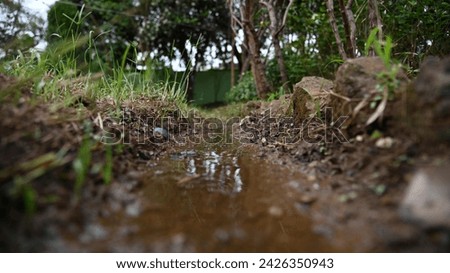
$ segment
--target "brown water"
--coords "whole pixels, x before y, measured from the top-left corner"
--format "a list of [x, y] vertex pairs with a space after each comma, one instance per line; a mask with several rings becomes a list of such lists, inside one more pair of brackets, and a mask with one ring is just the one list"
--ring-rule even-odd
[[89, 242], [90, 248], [95, 251], [176, 252], [328, 252], [340, 250], [331, 246], [328, 240], [313, 232], [310, 220], [301, 214], [301, 206], [295, 199], [294, 188], [299, 185], [304, 177], [297, 171], [272, 164], [254, 155], [253, 150], [218, 147], [202, 147], [196, 150], [182, 150], [168, 154], [148, 166], [148, 172], [144, 175], [143, 186], [139, 191], [138, 201], [124, 211], [112, 215], [101, 220], [100, 224], [91, 228], [91, 237], [98, 239]]

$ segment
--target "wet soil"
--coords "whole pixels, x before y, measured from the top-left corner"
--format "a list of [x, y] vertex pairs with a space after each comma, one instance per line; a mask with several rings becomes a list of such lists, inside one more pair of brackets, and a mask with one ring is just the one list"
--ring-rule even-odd
[[[108, 101], [64, 107], [58, 107], [23, 95], [20, 100], [6, 100], [1, 105], [0, 181], [1, 251], [10, 252], [300, 252], [432, 252], [449, 250], [449, 236], [446, 230], [426, 230], [415, 224], [403, 221], [397, 211], [410, 175], [417, 166], [449, 162], [447, 145], [424, 146], [402, 133], [401, 127], [394, 126], [382, 132], [395, 140], [392, 146], [380, 148], [369, 135], [362, 135], [347, 142], [301, 142], [290, 145], [279, 141], [280, 135], [261, 130], [258, 138], [244, 143], [237, 141], [232, 144], [180, 144], [173, 137], [155, 139], [155, 135], [141, 133], [153, 132], [156, 127], [148, 123], [148, 119], [161, 120], [162, 113], [173, 121], [164, 125], [170, 135], [189, 136], [200, 134], [196, 128], [186, 125], [186, 119], [179, 115], [173, 105], [143, 99], [118, 105]], [[107, 146], [99, 141], [106, 128], [112, 141], [124, 126], [128, 129], [125, 144], [112, 145], [112, 181], [106, 181]], [[81, 187], [76, 188], [77, 172], [73, 162], [78, 159], [86, 139], [94, 140], [89, 148], [92, 158]], [[265, 121], [263, 114], [253, 112], [246, 118], [260, 129]]]
[[[157, 163], [147, 163], [142, 166], [141, 186], [133, 202], [123, 210], [115, 213], [100, 216], [94, 226], [87, 233], [63, 232], [64, 251], [86, 251], [191, 252], [328, 252], [349, 250], [344, 246], [335, 246], [314, 231], [310, 219], [302, 214], [304, 207], [296, 202], [299, 197], [297, 190], [304, 176], [296, 170], [275, 165], [251, 155], [255, 152], [249, 147], [234, 148], [225, 146], [215, 147], [198, 147], [194, 150], [171, 151], [160, 158]], [[278, 179], [281, 173], [284, 180]]]

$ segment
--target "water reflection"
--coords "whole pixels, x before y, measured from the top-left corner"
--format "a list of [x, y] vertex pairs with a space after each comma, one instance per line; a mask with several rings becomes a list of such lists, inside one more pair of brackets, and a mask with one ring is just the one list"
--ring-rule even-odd
[[190, 176], [192, 179], [188, 177], [183, 179], [183, 186], [187, 188], [202, 187], [206, 188], [208, 192], [218, 192], [226, 194], [235, 194], [241, 192], [243, 188], [243, 183], [240, 174], [240, 169], [237, 156], [231, 156], [224, 151], [220, 152], [214, 150], [205, 152], [198, 154], [188, 150], [170, 154], [170, 158], [175, 161], [180, 161], [185, 162], [186, 170], [186, 175]]
[[229, 147], [216, 147], [212, 149], [204, 149], [180, 151], [161, 158], [142, 178], [142, 187], [139, 192], [140, 214], [132, 216], [118, 213], [102, 220], [102, 226], [107, 227], [108, 237], [82, 247], [91, 251], [150, 252], [322, 252], [345, 251], [331, 246], [328, 240], [313, 232], [309, 219], [302, 216], [296, 207], [295, 195], [291, 195], [292, 187], [287, 187], [290, 181], [296, 183], [303, 178], [302, 174], [265, 161], [251, 155], [254, 153], [234, 149]]

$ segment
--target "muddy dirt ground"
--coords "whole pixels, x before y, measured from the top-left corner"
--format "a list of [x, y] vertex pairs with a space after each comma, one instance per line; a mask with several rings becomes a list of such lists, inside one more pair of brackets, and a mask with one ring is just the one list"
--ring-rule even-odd
[[[260, 104], [250, 104], [234, 125], [234, 134], [223, 134], [230, 126], [217, 127], [221, 122], [179, 112], [174, 105], [143, 98], [118, 105], [111, 101], [88, 102], [77, 98], [68, 106], [35, 100], [27, 89], [5, 99], [0, 106], [0, 170], [0, 250], [4, 252], [199, 252], [447, 252], [450, 248], [450, 233], [446, 227], [424, 225], [404, 218], [399, 211], [408, 183], [416, 170], [423, 167], [444, 166], [450, 163], [448, 142], [438, 140], [423, 141], [395, 119], [386, 119], [384, 123], [354, 135], [345, 135], [346, 141], [324, 141], [323, 123], [311, 121], [307, 140], [288, 142], [279, 129], [293, 126], [292, 119], [272, 120]], [[207, 141], [181, 141], [187, 138], [198, 140], [206, 137]], [[219, 140], [233, 140], [227, 145]], [[4, 77], [3, 81], [15, 81]]]

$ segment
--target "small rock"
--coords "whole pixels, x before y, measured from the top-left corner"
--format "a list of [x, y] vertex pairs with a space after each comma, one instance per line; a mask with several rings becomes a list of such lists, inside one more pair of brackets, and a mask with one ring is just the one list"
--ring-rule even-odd
[[108, 236], [108, 232], [100, 225], [96, 224], [90, 224], [88, 225], [87, 225], [83, 233], [79, 236], [79, 240], [83, 243], [90, 243], [93, 241], [97, 240], [101, 240], [107, 237]]
[[314, 203], [317, 199], [317, 197], [313, 195], [306, 194], [302, 196], [301, 197], [299, 201], [301, 202], [301, 203], [309, 205], [310, 204]]
[[299, 190], [300, 188], [300, 183], [298, 181], [292, 180], [288, 182], [287, 185], [289, 188]]
[[358, 195], [355, 191], [351, 191], [351, 192], [344, 194], [340, 195], [339, 197], [339, 201], [344, 203], [355, 200], [358, 196]]
[[264, 157], [265, 156], [265, 152], [264, 151], [260, 151], [259, 153], [258, 151], [257, 157]]
[[155, 155], [156, 154], [152, 151], [144, 150], [138, 150], [137, 154], [139, 158], [144, 160], [148, 160], [152, 159]]
[[263, 144], [266, 144], [267, 142], [267, 140], [264, 136], [261, 140], [262, 145]]
[[371, 188], [373, 191], [377, 196], [381, 196], [385, 193], [387, 188], [386, 185], [382, 184], [378, 184], [380, 185], [375, 185], [372, 187]]
[[154, 137], [167, 140], [169, 138], [169, 134], [167, 130], [163, 128], [159, 127], [155, 127], [153, 130], [153, 135]]
[[274, 217], [281, 217], [283, 215], [283, 211], [280, 207], [276, 206], [271, 206], [268, 211], [269, 215], [273, 216]]
[[301, 125], [304, 119], [309, 118], [311, 114], [314, 116], [317, 111], [328, 105], [329, 99], [329, 93], [333, 87], [333, 82], [329, 80], [323, 78], [317, 77], [304, 77], [299, 83], [295, 84], [294, 88], [294, 92], [292, 98], [292, 106], [294, 121], [295, 125]]
[[447, 166], [435, 167], [418, 170], [411, 180], [401, 204], [399, 212], [402, 217], [403, 218], [408, 221], [418, 222], [425, 227], [443, 227], [450, 228], [450, 165]]
[[314, 183], [312, 187], [314, 190], [320, 190], [320, 185], [318, 183]]
[[214, 233], [214, 235], [218, 240], [222, 242], [226, 242], [229, 241], [231, 236], [230, 236], [229, 232], [223, 229], [217, 229]]
[[318, 178], [314, 175], [308, 175], [307, 177], [307, 181], [311, 182], [315, 182], [317, 179]]
[[364, 139], [362, 135], [357, 135], [355, 139], [357, 142], [362, 142]]
[[382, 149], [388, 149], [392, 148], [392, 147], [394, 143], [395, 142], [393, 138], [389, 137], [384, 137], [386, 138], [381, 138], [376, 141], [375, 146]]
[[132, 203], [127, 205], [125, 211], [128, 216], [133, 217], [138, 217], [141, 212], [141, 207], [139, 203], [140, 202], [134, 202]]

